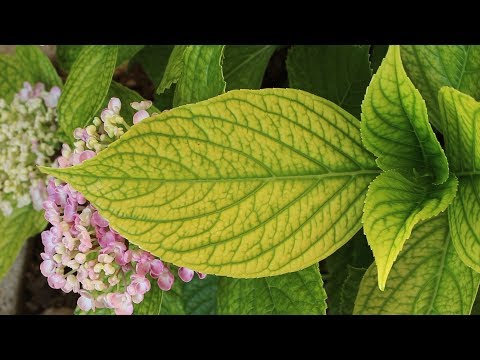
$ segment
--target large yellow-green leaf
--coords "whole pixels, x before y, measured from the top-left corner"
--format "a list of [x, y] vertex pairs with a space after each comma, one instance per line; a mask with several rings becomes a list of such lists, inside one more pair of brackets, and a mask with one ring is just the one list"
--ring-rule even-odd
[[94, 158], [78, 166], [65, 169], [42, 168], [46, 172], [65, 180], [87, 197], [110, 222], [113, 227], [133, 243], [159, 256], [166, 261], [203, 272], [234, 277], [251, 277], [272, 276], [303, 269], [328, 256], [350, 239], [360, 229], [363, 203], [368, 185], [379, 172], [371, 155], [361, 144], [358, 120], [331, 102], [300, 90], [288, 89], [266, 89], [262, 90], [236, 90], [202, 102], [173, 109], [135, 125], [123, 136]]
[[438, 99], [438, 92], [442, 86], [449, 86], [459, 90], [478, 99], [480, 98], [480, 52], [480, 46], [476, 45], [402, 45], [402, 58], [406, 71], [416, 88], [419, 90], [426, 102], [430, 122], [442, 131]]
[[396, 170], [390, 170], [380, 175], [370, 184], [365, 202], [363, 220], [365, 233], [374, 255], [378, 271], [378, 284], [380, 289], [384, 291], [387, 278], [394, 262], [401, 251], [413, 228], [420, 221], [435, 216], [446, 209], [455, 196], [458, 181], [453, 174], [444, 184], [435, 185], [408, 178]]
[[176, 87], [173, 102], [174, 106], [178, 106], [190, 103], [193, 103], [213, 97], [222, 93], [225, 91], [225, 82], [223, 79], [222, 64], [224, 45], [193, 45], [187, 47], [183, 54], [183, 65], [181, 74]]
[[62, 81], [53, 65], [48, 57], [42, 52], [38, 46], [30, 45], [24, 45], [22, 46], [17, 46], [15, 50], [15, 56], [23, 66], [29, 69], [35, 82], [43, 82], [48, 89], [54, 86], [62, 87]]
[[287, 68], [290, 87], [301, 89], [325, 98], [335, 103], [356, 117], [360, 118], [360, 107], [372, 75], [369, 62], [369, 46], [333, 45], [300, 45], [292, 47], [289, 51], [287, 61]]
[[43, 212], [36, 211], [30, 206], [26, 206], [21, 208], [15, 208], [13, 212], [10, 216], [6, 217], [0, 211], [0, 280], [6, 274], [15, 260], [25, 241], [32, 236], [41, 232], [45, 227], [47, 223], [43, 216]]
[[224, 315], [275, 315], [284, 314], [325, 315], [327, 306], [325, 301], [326, 297], [322, 279], [319, 272], [318, 263], [300, 271], [277, 276], [255, 279], [237, 279], [221, 278], [219, 282], [218, 299], [218, 313]]
[[240, 89], [257, 89], [261, 86], [264, 74], [268, 64], [269, 60], [277, 47], [274, 45], [227, 45], [224, 52], [225, 56], [223, 63], [223, 72], [225, 79], [227, 90]]
[[447, 180], [449, 175], [447, 159], [428, 121], [425, 103], [421, 96], [407, 76], [402, 65], [399, 46], [390, 46], [386, 56], [371, 82], [367, 90], [362, 106], [362, 123], [361, 130], [363, 142], [367, 148], [378, 157], [377, 162], [382, 170], [403, 169], [410, 172], [415, 169], [418, 174], [433, 176], [433, 183], [440, 184]]
[[389, 285], [383, 293], [377, 287], [377, 277], [376, 268], [373, 264], [366, 273], [361, 283], [354, 310], [355, 314], [470, 314], [480, 281], [480, 276], [461, 262], [455, 251], [450, 238], [447, 217], [445, 213], [425, 221], [416, 226], [393, 268], [389, 278]]
[[76, 127], [84, 127], [91, 122], [104, 101], [111, 83], [117, 57], [117, 46], [90, 45], [83, 48], [72, 66], [71, 71], [67, 79], [58, 104], [58, 121], [60, 126], [67, 136], [71, 137]]
[[459, 256], [468, 265], [480, 273], [480, 134], [479, 128], [480, 120], [480, 104], [471, 97], [452, 88], [444, 87], [439, 91], [439, 100], [446, 150], [452, 169], [457, 175], [459, 179], [459, 188], [457, 196], [449, 207], [448, 214], [452, 239]]

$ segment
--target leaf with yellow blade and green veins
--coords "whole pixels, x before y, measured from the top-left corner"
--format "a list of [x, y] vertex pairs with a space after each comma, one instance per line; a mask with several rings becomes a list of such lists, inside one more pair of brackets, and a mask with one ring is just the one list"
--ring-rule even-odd
[[446, 150], [453, 172], [459, 177], [459, 185], [458, 194], [448, 209], [448, 214], [451, 234], [453, 242], [458, 253], [463, 262], [480, 273], [480, 134], [477, 126], [480, 122], [480, 104], [475, 99], [452, 88], [442, 87], [439, 93], [439, 100]]
[[442, 86], [449, 86], [472, 96], [478, 100], [480, 96], [480, 49], [480, 45], [402, 45], [402, 49], [401, 53], [404, 66], [409, 77], [415, 86], [420, 92], [425, 100], [427, 105], [430, 122], [437, 128], [442, 130], [438, 98], [438, 92]]
[[300, 271], [282, 275], [257, 279], [238, 279], [220, 278], [219, 282], [218, 305], [218, 313], [224, 315], [267, 315], [290, 314], [317, 315], [325, 315], [327, 306], [325, 301], [326, 296], [319, 270], [318, 263]]
[[354, 310], [354, 314], [470, 314], [480, 281], [480, 276], [461, 262], [450, 239], [448, 221], [445, 213], [420, 223], [416, 226], [393, 268], [389, 278], [389, 285], [383, 293], [377, 287], [377, 277], [376, 268], [373, 264], [367, 271], [361, 283]]
[[109, 221], [112, 227], [133, 243], [169, 262], [205, 273], [247, 278], [278, 275], [303, 269], [328, 256], [344, 244], [360, 229], [363, 203], [368, 185], [379, 172], [371, 155], [361, 144], [358, 120], [331, 102], [300, 90], [288, 89], [235, 90], [199, 103], [179, 107], [142, 121], [94, 158], [74, 167], [63, 169], [45, 168], [41, 170], [68, 182], [87, 197]]
[[453, 174], [444, 184], [435, 185], [420, 181], [408, 178], [403, 174], [395, 170], [391, 170], [381, 174], [370, 184], [365, 202], [363, 220], [365, 233], [373, 252], [378, 270], [378, 283], [381, 290], [385, 289], [386, 280], [394, 262], [401, 250], [405, 242], [409, 237], [414, 226], [420, 221], [437, 215], [446, 209], [455, 196], [458, 181]]
[[377, 162], [382, 170], [401, 169], [411, 172], [413, 168], [421, 175], [432, 175], [434, 184], [440, 184], [446, 181], [449, 176], [448, 164], [447, 159], [428, 121], [426, 106], [424, 101], [404, 71], [401, 60], [399, 46], [390, 46], [384, 60], [374, 76], [367, 90], [362, 106], [362, 123], [361, 128], [362, 140], [366, 148], [378, 157]]
[[36, 211], [30, 206], [26, 206], [21, 208], [15, 208], [12, 214], [6, 218], [1, 211], [0, 214], [0, 279], [4, 277], [12, 265], [26, 240], [30, 237], [37, 234], [43, 230], [47, 224], [42, 211]]

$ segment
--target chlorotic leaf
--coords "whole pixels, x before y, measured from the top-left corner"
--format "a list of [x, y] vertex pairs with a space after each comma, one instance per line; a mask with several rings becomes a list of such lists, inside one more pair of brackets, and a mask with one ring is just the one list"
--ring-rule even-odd
[[27, 206], [20, 208], [15, 208], [13, 212], [10, 216], [6, 217], [0, 211], [0, 279], [4, 277], [12, 265], [26, 240], [32, 236], [37, 234], [45, 228], [47, 223], [43, 216], [42, 212], [35, 211], [31, 206]]
[[353, 312], [354, 304], [360, 283], [367, 268], [373, 261], [372, 253], [368, 245], [367, 240], [361, 229], [352, 239], [333, 254], [326, 259], [326, 265], [328, 273], [326, 280], [325, 289], [328, 295], [327, 299], [329, 314], [336, 315], [351, 315]]
[[224, 45], [195, 45], [186, 47], [183, 57], [183, 66], [182, 73], [177, 84], [173, 101], [174, 107], [207, 99], [223, 93], [225, 90], [225, 81], [223, 80], [222, 63]]
[[155, 87], [158, 87], [164, 75], [169, 59], [171, 53], [173, 49], [173, 45], [147, 45], [140, 51], [136, 54], [132, 62], [136, 62], [140, 64], [153, 83]]
[[461, 262], [450, 239], [447, 217], [445, 213], [420, 223], [415, 227], [410, 238], [392, 269], [389, 279], [389, 285], [383, 293], [376, 287], [377, 277], [376, 268], [373, 264], [366, 273], [361, 283], [354, 310], [354, 314], [469, 314], [476, 296], [480, 281], [480, 276]]
[[205, 273], [239, 277], [273, 276], [302, 269], [328, 256], [349, 240], [360, 228], [363, 203], [368, 185], [379, 172], [372, 157], [361, 145], [358, 120], [331, 102], [299, 90], [289, 89], [266, 89], [262, 90], [235, 90], [200, 103], [179, 107], [142, 121], [94, 158], [74, 167], [62, 169], [41, 168], [46, 172], [66, 181], [90, 200], [115, 229], [131, 242], [169, 262]]
[[20, 62], [13, 57], [8, 55], [0, 55], [0, 98], [4, 99], [7, 103], [11, 101], [16, 93], [21, 89], [25, 81], [33, 82], [33, 76], [27, 67], [23, 66]]
[[226, 45], [224, 51], [225, 57], [223, 61], [223, 72], [227, 90], [240, 89], [256, 89], [260, 88], [266, 68], [271, 57], [278, 46], [272, 45]]
[[273, 277], [254, 279], [233, 279], [221, 278], [219, 282], [218, 297], [218, 314], [229, 314], [255, 315], [295, 314], [326, 315], [326, 294], [323, 288], [323, 282], [316, 264], [300, 271]]
[[308, 45], [304, 46], [295, 46], [290, 49], [287, 60], [287, 68], [290, 87], [304, 90], [325, 98], [335, 103], [356, 117], [360, 118], [360, 107], [367, 87], [371, 78], [371, 73], [369, 61], [369, 46], [339, 46], [321, 45], [317, 46]]
[[77, 127], [84, 127], [92, 120], [103, 103], [109, 89], [115, 67], [115, 63], [117, 58], [117, 46], [107, 46], [93, 45], [84, 47], [73, 65], [59, 100], [58, 107], [58, 121], [60, 126], [69, 137]]
[[425, 103], [406, 74], [401, 63], [399, 46], [390, 46], [386, 56], [377, 72], [373, 77], [362, 104], [362, 123], [361, 127], [362, 139], [365, 147], [378, 157], [377, 162], [380, 168], [384, 170], [399, 169], [410, 171], [414, 169], [422, 175], [432, 175], [434, 184], [440, 184], [447, 180], [449, 173], [447, 159], [428, 121]]
[[405, 70], [415, 86], [419, 90], [426, 102], [430, 122], [437, 128], [442, 130], [438, 100], [438, 92], [442, 86], [449, 86], [472, 96], [478, 100], [480, 97], [480, 88], [478, 85], [480, 82], [480, 46], [476, 45], [403, 45], [401, 54]]
[[171, 87], [171, 85], [177, 83], [182, 73], [183, 69], [183, 61], [184, 53], [188, 46], [186, 45], [176, 45], [173, 49], [170, 55], [163, 77], [157, 90], [157, 94], [160, 94]]
[[[140, 96], [137, 92], [126, 87], [112, 80], [107, 96], [104, 101], [103, 108], [106, 108], [110, 99], [113, 97], [119, 98], [122, 102], [122, 106], [120, 112], [120, 114], [129, 125], [133, 125], [133, 117], [136, 111], [129, 105], [133, 102], [139, 102], [145, 100], [142, 96]], [[154, 112], [161, 113], [155, 106], [149, 107], [149, 112], [153, 113]]]
[[394, 169], [381, 174], [370, 184], [365, 202], [363, 220], [365, 233], [369, 244], [373, 252], [378, 270], [378, 283], [381, 290], [385, 289], [386, 280], [394, 262], [401, 250], [405, 242], [409, 237], [414, 226], [420, 221], [437, 215], [446, 209], [455, 196], [458, 182], [453, 174], [444, 184], [435, 185], [412, 180]]
[[29, 68], [35, 83], [36, 82], [40, 82], [44, 83], [48, 90], [54, 86], [62, 87], [62, 81], [50, 60], [40, 49], [38, 46], [27, 45], [29, 46], [16, 46], [15, 55], [23, 67]]
[[441, 125], [444, 130], [444, 135], [446, 151], [450, 161], [452, 169], [457, 175], [459, 179], [459, 188], [457, 196], [448, 209], [448, 214], [452, 239], [458, 254], [465, 264], [480, 272], [480, 177], [480, 133], [478, 129], [480, 118], [480, 104], [471, 97], [452, 88], [442, 87], [439, 93], [439, 101], [441, 113]]

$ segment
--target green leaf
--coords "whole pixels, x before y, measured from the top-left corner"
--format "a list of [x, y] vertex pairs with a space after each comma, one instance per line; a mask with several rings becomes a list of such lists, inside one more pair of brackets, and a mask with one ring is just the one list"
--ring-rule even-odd
[[[102, 108], [106, 108], [111, 98], [115, 97], [119, 98], [122, 102], [122, 106], [120, 112], [120, 114], [130, 126], [133, 124], [133, 117], [136, 111], [129, 105], [133, 102], [139, 102], [145, 99], [141, 96], [135, 91], [128, 88], [112, 80], [108, 93], [103, 103]], [[148, 109], [151, 113], [155, 112], [160, 113], [160, 111], [154, 106]]]
[[31, 73], [27, 67], [21, 65], [21, 63], [11, 56], [5, 55], [0, 55], [0, 98], [4, 99], [7, 103], [11, 102], [14, 96], [22, 87], [24, 82], [26, 81], [33, 82], [33, 77]]
[[448, 224], [446, 213], [433, 218], [425, 221], [416, 226], [393, 268], [389, 280], [389, 287], [383, 292], [377, 289], [376, 282], [377, 277], [375, 265], [370, 266], [362, 281], [355, 305], [355, 314], [470, 314], [480, 281], [480, 276], [463, 264], [457, 255], [450, 240]]
[[115, 67], [117, 55], [117, 46], [107, 46], [94, 45], [90, 46], [85, 46], [80, 53], [71, 70], [58, 103], [58, 121], [60, 126], [67, 135], [71, 137], [75, 128], [80, 127], [84, 127], [90, 123], [103, 103], [108, 91], [112, 78]]
[[[370, 58], [371, 66], [374, 75], [377, 71], [387, 53], [389, 45], [373, 45], [372, 48], [372, 53]], [[403, 51], [402, 54], [403, 56]]]
[[476, 271], [480, 273], [480, 224], [479, 219], [480, 211], [480, 134], [478, 127], [480, 116], [480, 104], [471, 97], [452, 88], [444, 87], [439, 91], [439, 101], [442, 121], [441, 125], [444, 130], [445, 147], [453, 170], [459, 178], [459, 188], [457, 196], [449, 207], [448, 214], [452, 239], [459, 256], [465, 263]]
[[329, 310], [329, 314], [338, 315], [351, 315], [353, 312], [354, 302], [357, 295], [360, 282], [367, 268], [373, 261], [373, 257], [365, 236], [361, 229], [352, 239], [333, 254], [326, 259], [326, 264], [328, 272], [328, 278], [325, 285], [325, 289], [328, 295], [327, 301]]
[[62, 81], [55, 69], [49, 58], [42, 52], [38, 46], [16, 46], [15, 55], [18, 59], [22, 67], [29, 69], [33, 76], [34, 82], [43, 82], [48, 89], [54, 86], [62, 87]]
[[227, 90], [240, 89], [259, 89], [262, 83], [263, 77], [269, 61], [278, 46], [272, 45], [227, 45], [224, 51], [225, 57], [223, 61], [223, 72]]
[[211, 275], [202, 280], [196, 277], [189, 283], [183, 285], [183, 297], [185, 312], [190, 315], [214, 315], [217, 311], [217, 293], [219, 278], [215, 276]]
[[218, 297], [218, 314], [262, 315], [295, 314], [325, 315], [327, 306], [325, 301], [326, 296], [317, 263], [300, 271], [273, 277], [253, 279], [235, 279], [221, 278], [219, 282]]
[[147, 45], [134, 57], [133, 62], [138, 62], [142, 67], [153, 83], [155, 87], [158, 87], [164, 75], [169, 58], [174, 46], [172, 45]]
[[43, 216], [43, 212], [36, 211], [30, 206], [26, 206], [21, 208], [15, 208], [13, 212], [9, 217], [5, 217], [1, 211], [0, 214], [0, 280], [5, 276], [12, 265], [26, 240], [34, 235], [38, 234], [46, 227], [47, 223]]
[[64, 71], [69, 72], [73, 64], [77, 58], [81, 51], [84, 46], [82, 45], [57, 45], [56, 55], [60, 66]]
[[378, 271], [378, 282], [380, 290], [384, 290], [386, 281], [393, 264], [407, 239], [409, 239], [413, 227], [420, 221], [437, 215], [446, 209], [455, 196], [458, 182], [454, 174], [442, 185], [431, 185], [427, 180], [423, 182], [409, 178], [397, 171], [391, 170], [381, 174], [370, 184], [365, 202], [363, 220], [365, 233], [374, 255]]
[[419, 174], [433, 176], [434, 184], [441, 184], [449, 178], [448, 161], [428, 121], [425, 103], [406, 74], [401, 63], [399, 46], [390, 46], [386, 56], [377, 72], [373, 77], [362, 104], [362, 123], [361, 127], [362, 139], [365, 147], [378, 157], [377, 163], [382, 170], [399, 169], [409, 171], [413, 169]]
[[301, 89], [310, 92], [334, 102], [359, 119], [360, 113], [360, 107], [367, 87], [371, 78], [371, 73], [369, 61], [369, 46], [332, 46], [328, 45], [312, 46], [294, 46], [289, 51], [287, 59], [287, 68], [290, 87]]
[[186, 45], [176, 45], [173, 49], [170, 55], [163, 77], [157, 90], [157, 94], [160, 94], [171, 87], [171, 85], [177, 83], [182, 73], [183, 69], [183, 61], [184, 53], [188, 46]]
[[134, 126], [123, 136], [94, 158], [74, 167], [62, 169], [41, 168], [46, 172], [66, 181], [90, 200], [113, 227], [131, 242], [169, 262], [205, 273], [239, 277], [273, 276], [302, 269], [328, 256], [344, 244], [360, 229], [363, 203], [368, 185], [379, 172], [372, 157], [361, 144], [358, 120], [331, 102], [296, 89], [267, 89], [263, 90], [235, 90], [206, 101], [176, 108], [145, 120]]
[[173, 108], [173, 100], [175, 92], [175, 88], [176, 86], [174, 83], [170, 88], [165, 90], [163, 93], [155, 95], [153, 103], [158, 109], [162, 111], [167, 110]]
[[144, 46], [145, 45], [118, 45], [118, 52], [117, 57], [116, 66], [118, 66], [129, 60], [135, 56]]
[[181, 75], [177, 85], [173, 101], [174, 107], [190, 103], [198, 102], [215, 96], [224, 93], [225, 89], [225, 82], [223, 79], [222, 64], [223, 53], [224, 45], [193, 45], [186, 48], [183, 54], [183, 67]]
[[450, 86], [478, 99], [480, 98], [480, 52], [480, 46], [475, 45], [405, 45], [402, 48], [402, 58], [406, 71], [416, 88], [419, 90], [426, 102], [430, 122], [437, 128], [442, 130], [439, 106], [438, 101], [438, 92], [442, 86]]

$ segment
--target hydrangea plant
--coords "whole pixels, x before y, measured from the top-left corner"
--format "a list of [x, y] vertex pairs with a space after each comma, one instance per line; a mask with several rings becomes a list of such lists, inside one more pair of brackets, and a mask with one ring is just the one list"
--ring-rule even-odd
[[[58, 64], [68, 75], [56, 108], [59, 129], [54, 138], [38, 135], [38, 149], [44, 154], [38, 170], [18, 168], [17, 173], [49, 174], [43, 211], [30, 210], [29, 214], [41, 214], [52, 225], [41, 234], [45, 248], [41, 270], [52, 287], [79, 294], [77, 313], [156, 314], [455, 314], [477, 312], [474, 305], [480, 282], [479, 216], [476, 119], [480, 94], [480, 46], [265, 46], [182, 45], [176, 46], [58, 46]], [[49, 82], [57, 76], [50, 63], [28, 46], [17, 53], [16, 60], [1, 60], [10, 83], [17, 83], [15, 91], [5, 92], [5, 82], [0, 84], [0, 94], [8, 105], [24, 81], [45, 83], [45, 88], [63, 85]], [[149, 101], [112, 80], [115, 67], [129, 59], [141, 65], [157, 90]], [[286, 54], [287, 82], [276, 84], [276, 88], [259, 89], [272, 56], [278, 61]], [[34, 233], [9, 232], [0, 243], [20, 242]], [[16, 204], [9, 219], [16, 219], [14, 209], [26, 202], [2, 191], [2, 197]], [[40, 185], [29, 199], [41, 199]], [[51, 153], [57, 147], [63, 142], [60, 155]], [[11, 252], [3, 252], [1, 258], [12, 258]]]

